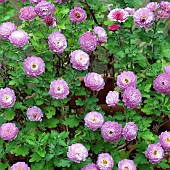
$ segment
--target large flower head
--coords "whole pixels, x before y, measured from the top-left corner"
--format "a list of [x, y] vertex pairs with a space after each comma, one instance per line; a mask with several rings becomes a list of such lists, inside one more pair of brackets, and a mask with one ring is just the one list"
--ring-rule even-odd
[[22, 47], [29, 43], [29, 37], [27, 33], [25, 31], [21, 30], [17, 30], [13, 32], [12, 32], [10, 36], [9, 37], [10, 43], [13, 44], [13, 45], [18, 47]]
[[85, 123], [85, 125], [89, 128], [94, 131], [97, 130], [97, 129], [102, 127], [104, 120], [104, 118], [102, 114], [98, 112], [94, 111], [90, 112], [86, 115], [84, 119]]
[[93, 91], [99, 91], [104, 88], [105, 84], [104, 80], [101, 75], [93, 72], [89, 73], [84, 77], [85, 86], [89, 88]]
[[105, 43], [107, 40], [107, 34], [105, 30], [103, 30], [105, 29], [99, 26], [95, 26], [94, 29], [94, 34], [97, 35], [97, 42], [100, 44]]
[[153, 87], [157, 92], [165, 94], [169, 94], [170, 92], [170, 76], [168, 74], [162, 73], [163, 74], [159, 74], [156, 78], [153, 83]]
[[56, 80], [52, 81], [50, 85], [50, 89], [49, 93], [53, 98], [58, 99], [64, 99], [68, 96], [70, 91], [69, 92], [69, 88], [67, 82], [63, 80]]
[[136, 124], [133, 122], [129, 122], [127, 123], [126, 123], [125, 127], [123, 129], [123, 136], [125, 140], [130, 141], [134, 140], [136, 137], [138, 132], [138, 128]]
[[87, 32], [83, 34], [82, 34], [80, 38], [79, 37], [79, 42], [82, 49], [88, 52], [91, 52], [95, 50], [97, 46], [97, 40], [96, 36], [94, 36], [91, 32]]
[[10, 167], [10, 170], [30, 170], [30, 166], [29, 168], [28, 165], [24, 162], [18, 162], [14, 164]]
[[127, 88], [124, 92], [123, 96], [123, 100], [122, 100], [127, 108], [135, 108], [139, 106], [141, 101], [142, 101], [142, 96], [140, 91], [134, 87], [131, 87]]
[[119, 140], [122, 136], [122, 126], [116, 122], [114, 122], [108, 121], [104, 123], [101, 129], [101, 132], [102, 136], [106, 141], [111, 142], [115, 142]]
[[72, 63], [72, 67], [79, 70], [84, 70], [88, 69], [88, 67], [90, 63], [90, 58], [88, 54], [81, 50], [76, 50], [72, 52], [71, 55], [70, 62]]
[[145, 153], [146, 158], [148, 158], [149, 162], [152, 162], [150, 163], [155, 164], [161, 162], [162, 158], [163, 160], [164, 155], [164, 151], [162, 147], [158, 144], [150, 144], [147, 149]]
[[56, 53], [56, 54], [60, 54], [63, 53], [67, 46], [67, 41], [65, 36], [59, 32], [53, 32], [53, 33], [49, 35], [48, 39], [48, 43], [50, 50]]
[[30, 0], [30, 3], [34, 4], [38, 4], [40, 2], [45, 0]]
[[81, 170], [99, 170], [96, 164], [92, 163], [93, 164], [89, 164], [83, 167]]
[[169, 132], [167, 131], [163, 132], [159, 135], [159, 142], [162, 147], [165, 151], [170, 151], [170, 130]]
[[164, 10], [158, 10], [157, 14], [157, 18], [161, 20], [168, 18], [169, 18], [170, 14], [169, 16], [169, 13]]
[[3, 108], [8, 108], [13, 107], [14, 103], [15, 105], [16, 98], [15, 93], [12, 89], [8, 88], [1, 88], [0, 91], [0, 107]]
[[34, 19], [36, 15], [36, 14], [33, 7], [31, 6], [28, 6], [24, 7], [20, 9], [20, 13], [19, 18], [22, 20], [30, 20], [30, 21], [34, 20]]
[[170, 12], [170, 2], [166, 1], [161, 1], [160, 6], [164, 11], [169, 12]]
[[106, 102], [108, 106], [113, 107], [120, 101], [119, 98], [119, 93], [116, 91], [109, 91], [109, 92], [106, 97]]
[[54, 28], [56, 25], [56, 17], [54, 15], [50, 15], [46, 17], [45, 17], [43, 21], [45, 24], [51, 28]]
[[151, 2], [147, 4], [146, 7], [147, 8], [152, 11], [154, 11], [159, 8], [159, 4], [156, 2]]
[[46, 1], [42, 1], [40, 2], [36, 5], [34, 9], [36, 14], [41, 18], [44, 18], [54, 13], [52, 12], [55, 12], [55, 6], [51, 3]]
[[136, 25], [137, 26], [141, 28], [147, 28], [153, 24], [154, 20], [154, 14], [150, 9], [146, 8], [141, 8], [139, 9], [135, 12], [133, 16], [134, 20], [134, 21]]
[[69, 14], [70, 20], [71, 22], [75, 22], [79, 23], [84, 21], [87, 17], [86, 12], [85, 10], [79, 7], [75, 7], [72, 9], [71, 10]]
[[40, 108], [36, 106], [32, 106], [31, 108], [28, 108], [26, 114], [29, 120], [34, 121], [42, 121], [43, 114], [41, 109]]
[[81, 161], [85, 161], [88, 156], [88, 151], [85, 146], [80, 143], [75, 143], [77, 144], [71, 144], [73, 145], [69, 146], [67, 154], [68, 159], [75, 162], [80, 163]]
[[16, 138], [19, 130], [18, 129], [14, 123], [4, 123], [0, 128], [0, 137], [4, 140], [12, 141], [12, 140]]
[[125, 159], [121, 160], [118, 164], [118, 170], [136, 170], [136, 165], [135, 165], [133, 160]]
[[116, 8], [116, 9], [111, 10], [107, 17], [112, 21], [125, 22], [128, 18], [129, 15], [127, 11], [123, 9]]
[[117, 84], [122, 91], [123, 91], [128, 88], [131, 87], [136, 87], [137, 80], [137, 76], [131, 71], [124, 71], [119, 75], [117, 77]]
[[96, 161], [97, 166], [99, 169], [100, 170], [112, 170], [112, 169], [114, 165], [114, 161], [112, 157], [109, 153], [102, 153], [98, 155], [97, 162]]
[[24, 61], [24, 70], [27, 76], [30, 77], [36, 78], [36, 77], [41, 75], [45, 70], [45, 64], [43, 60], [39, 57], [33, 56], [29, 57], [27, 57]]
[[16, 31], [17, 27], [16, 25], [10, 22], [5, 22], [1, 24], [0, 27], [0, 37], [4, 40], [8, 40], [9, 37], [13, 31]]

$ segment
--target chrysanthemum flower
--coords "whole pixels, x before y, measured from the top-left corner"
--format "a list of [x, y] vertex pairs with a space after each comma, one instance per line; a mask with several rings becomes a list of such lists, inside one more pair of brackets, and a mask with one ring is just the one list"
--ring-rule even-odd
[[132, 8], [126, 7], [128, 8], [123, 9], [128, 12], [129, 15], [133, 15], [135, 12], [135, 10], [136, 9]]
[[99, 26], [95, 26], [97, 27], [94, 27], [94, 34], [97, 35], [97, 42], [100, 44], [105, 43], [107, 40], [107, 34], [105, 30], [103, 30], [105, 29]]
[[157, 18], [161, 20], [168, 18], [169, 18], [170, 14], [169, 16], [169, 13], [164, 10], [158, 10], [157, 14]]
[[36, 15], [36, 14], [33, 7], [31, 6], [26, 6], [20, 9], [20, 13], [19, 18], [22, 20], [30, 20], [30, 21], [34, 20], [34, 19]]
[[166, 66], [164, 66], [164, 72], [169, 75], [170, 75], [170, 65]]
[[99, 170], [96, 164], [92, 163], [93, 164], [89, 164], [83, 167], [81, 170]]
[[161, 1], [160, 6], [163, 10], [169, 13], [170, 11], [170, 2], [166, 1]]
[[45, 24], [51, 28], [54, 28], [56, 25], [56, 17], [54, 15], [50, 15], [46, 17], [45, 18], [43, 21]]
[[146, 7], [147, 8], [151, 10], [152, 11], [154, 11], [159, 8], [159, 4], [156, 2], [151, 2], [147, 4]]
[[44, 0], [30, 0], [30, 3], [34, 4], [38, 4], [40, 2]]
[[116, 91], [109, 91], [109, 92], [106, 97], [106, 102], [108, 106], [113, 107], [120, 101], [119, 98], [119, 93]]
[[42, 121], [43, 114], [41, 109], [39, 107], [35, 106], [32, 107], [27, 109], [27, 110], [26, 114], [29, 120], [34, 121]]
[[10, 170], [30, 170], [30, 166], [29, 168], [28, 165], [24, 162], [18, 162], [14, 164], [10, 167]]
[[118, 170], [136, 170], [136, 165], [135, 165], [133, 160], [125, 159], [121, 160], [118, 164]]
[[166, 132], [162, 132], [159, 136], [159, 142], [162, 147], [165, 151], [170, 151], [170, 131], [164, 131]]

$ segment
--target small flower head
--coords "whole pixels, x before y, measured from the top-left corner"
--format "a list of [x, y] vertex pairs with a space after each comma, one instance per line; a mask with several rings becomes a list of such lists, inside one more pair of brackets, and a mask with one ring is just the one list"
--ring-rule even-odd
[[30, 3], [34, 4], [38, 4], [40, 2], [44, 0], [30, 0]]
[[108, 27], [109, 32], [110, 31], [115, 31], [119, 29], [120, 27], [120, 25], [118, 24], [114, 24]]
[[99, 91], [104, 88], [105, 84], [104, 80], [101, 75], [93, 72], [92, 73], [88, 73], [85, 77], [84, 80], [85, 86], [89, 88], [93, 91]]
[[169, 75], [170, 75], [170, 65], [164, 67], [164, 72]]
[[159, 74], [156, 78], [153, 83], [153, 87], [157, 92], [165, 94], [169, 94], [170, 92], [170, 76], [168, 74], [162, 73], [163, 74]]
[[56, 53], [56, 54], [60, 54], [63, 53], [67, 46], [67, 41], [65, 36], [59, 32], [53, 32], [53, 33], [49, 35], [48, 39], [48, 43], [50, 50]]
[[19, 130], [18, 129], [14, 123], [4, 123], [0, 128], [0, 137], [4, 140], [12, 141], [12, 140], [16, 138]]
[[14, 103], [15, 105], [16, 98], [15, 93], [12, 89], [8, 88], [1, 88], [0, 91], [0, 107], [3, 108], [8, 108], [13, 107]]
[[67, 1], [65, 0], [54, 0], [55, 4], [56, 2], [63, 3]]
[[101, 132], [102, 136], [106, 141], [111, 142], [115, 142], [119, 140], [122, 136], [122, 126], [116, 122], [114, 122], [108, 121], [104, 123], [101, 129]]
[[24, 162], [18, 162], [14, 164], [10, 167], [10, 170], [30, 170], [30, 166], [29, 168], [28, 165]]
[[150, 159], [149, 160], [149, 162], [153, 163], [151, 164], [156, 164], [160, 162], [161, 162], [162, 158], [163, 160], [164, 155], [164, 151], [160, 145], [158, 144], [150, 144], [147, 149], [145, 153], [146, 158]]
[[20, 9], [20, 13], [19, 18], [22, 20], [28, 20], [33, 21], [36, 15], [36, 14], [33, 7], [31, 6], [28, 6], [24, 7]]
[[85, 125], [89, 128], [94, 131], [98, 129], [99, 128], [101, 128], [104, 122], [104, 118], [101, 113], [94, 111], [93, 112], [89, 112], [85, 117], [84, 119], [85, 123]]
[[75, 162], [80, 163], [81, 161], [85, 161], [88, 156], [88, 151], [85, 146], [80, 143], [75, 143], [77, 144], [71, 144], [73, 145], [69, 146], [67, 154], [68, 159]]
[[90, 63], [90, 58], [88, 54], [81, 50], [76, 50], [72, 52], [71, 55], [70, 62], [72, 63], [72, 67], [79, 70], [84, 70], [88, 69], [88, 67]]
[[70, 14], [69, 12], [70, 21], [73, 22], [79, 23], [84, 21], [87, 17], [86, 12], [85, 10], [79, 7], [73, 7], [75, 8], [71, 9]]
[[169, 132], [167, 131], [163, 132], [162, 132], [159, 137], [159, 142], [162, 147], [165, 151], [170, 151], [170, 130]]
[[99, 153], [96, 164], [99, 169], [100, 170], [112, 170], [112, 169], [114, 165], [114, 161], [112, 157], [109, 153], [101, 153], [100, 155]]
[[8, 40], [9, 37], [13, 31], [16, 31], [17, 27], [16, 25], [10, 22], [5, 22], [1, 24], [0, 27], [0, 37], [4, 40]]
[[137, 26], [141, 28], [147, 28], [153, 24], [154, 20], [154, 14], [150, 9], [146, 8], [141, 8], [139, 9], [135, 12], [133, 16], [134, 20], [134, 21], [136, 25]]
[[133, 15], [135, 12], [135, 10], [136, 9], [132, 8], [126, 7], [128, 8], [123, 9], [128, 12], [129, 15]]
[[142, 96], [140, 91], [134, 87], [130, 87], [128, 88], [124, 91], [123, 98], [124, 105], [128, 108], [135, 108], [139, 106], [141, 101], [142, 101]]
[[133, 122], [129, 122], [127, 123], [126, 123], [125, 127], [123, 129], [123, 136], [125, 140], [130, 141], [134, 140], [136, 137], [138, 132], [138, 128], [136, 124]]
[[109, 92], [106, 97], [106, 102], [108, 106], [113, 107], [120, 101], [119, 98], [119, 93], [116, 91], [109, 91]]
[[107, 40], [107, 34], [105, 30], [103, 30], [105, 29], [99, 26], [95, 26], [97, 27], [94, 27], [94, 34], [97, 35], [97, 42], [100, 44], [105, 43]]
[[80, 38], [79, 37], [79, 42], [82, 49], [88, 52], [91, 52], [95, 50], [97, 46], [97, 40], [96, 36], [94, 36], [91, 32], [87, 32], [83, 34], [82, 34]]
[[158, 10], [157, 14], [157, 18], [161, 20], [169, 18], [170, 14], [169, 16], [169, 13], [164, 10]]
[[99, 170], [96, 164], [92, 163], [93, 164], [89, 164], [83, 167], [81, 170]]
[[43, 114], [42, 111], [39, 107], [35, 106], [32, 107], [27, 109], [27, 110], [26, 114], [29, 120], [32, 121], [42, 121]]
[[5, 0], [0, 0], [0, 4], [1, 3], [5, 2]]
[[56, 26], [56, 19], [54, 15], [50, 15], [46, 17], [45, 18], [43, 21], [45, 24], [51, 28], [57, 27]]
[[165, 1], [161, 1], [160, 6], [163, 10], [169, 13], [170, 11], [170, 2]]
[[134, 161], [127, 159], [123, 159], [125, 160], [121, 160], [118, 164], [118, 170], [136, 170], [136, 164], [135, 166]]
[[116, 9], [111, 10], [108, 16], [107, 17], [112, 21], [125, 22], [128, 18], [129, 15], [128, 12], [123, 9], [116, 8]]
[[69, 88], [67, 82], [63, 80], [56, 80], [52, 81], [50, 85], [50, 89], [49, 93], [53, 98], [57, 99], [61, 100], [59, 99], [64, 99], [68, 96], [70, 91], [69, 92]]
[[157, 11], [155, 10], [159, 8], [159, 4], [156, 2], [151, 2], [147, 4], [146, 7], [147, 8], [152, 11], [155, 12], [153, 11]]

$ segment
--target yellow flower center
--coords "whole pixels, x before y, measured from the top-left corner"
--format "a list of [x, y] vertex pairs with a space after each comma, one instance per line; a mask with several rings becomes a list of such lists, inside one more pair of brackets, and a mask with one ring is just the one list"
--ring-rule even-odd
[[103, 164], [107, 164], [108, 163], [107, 160], [104, 159], [103, 162]]
[[170, 143], [170, 138], [167, 138], [166, 141]]
[[155, 150], [154, 153], [154, 155], [157, 155], [157, 150]]
[[125, 79], [125, 82], [128, 83], [130, 81], [127, 79]]

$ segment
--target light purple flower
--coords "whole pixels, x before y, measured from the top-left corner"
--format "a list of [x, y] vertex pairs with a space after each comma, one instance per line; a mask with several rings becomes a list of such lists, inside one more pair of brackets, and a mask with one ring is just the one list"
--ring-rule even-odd
[[8, 40], [9, 37], [13, 31], [16, 31], [17, 27], [16, 25], [10, 22], [5, 22], [1, 24], [0, 27], [0, 37], [4, 40]]
[[30, 166], [29, 168], [28, 165], [24, 162], [18, 162], [14, 164], [10, 167], [10, 170], [30, 170]]
[[129, 15], [127, 11], [123, 9], [117, 8], [112, 10], [111, 10], [107, 17], [112, 21], [125, 22], [128, 18]]
[[2, 63], [0, 63], [0, 72], [2, 69]]
[[133, 16], [134, 20], [134, 21], [136, 25], [137, 26], [141, 28], [147, 28], [153, 24], [154, 20], [154, 14], [150, 9], [146, 8], [141, 8], [139, 9], [135, 12]]
[[154, 12], [155, 11], [157, 11], [155, 10], [159, 8], [159, 4], [156, 2], [151, 2], [147, 4], [146, 7], [147, 8]]
[[72, 9], [71, 10], [69, 14], [70, 20], [71, 22], [75, 22], [79, 23], [84, 21], [87, 17], [86, 12], [85, 10], [79, 7], [75, 7]]
[[105, 30], [103, 30], [105, 29], [99, 26], [95, 26], [94, 29], [94, 34], [98, 35], [97, 36], [97, 42], [100, 44], [105, 43], [107, 40], [107, 34]]
[[86, 115], [84, 119], [85, 123], [86, 126], [92, 130], [95, 131], [99, 128], [101, 128], [104, 122], [104, 118], [102, 114], [98, 112], [94, 111], [93, 111], [91, 112], [90, 112]]
[[122, 126], [116, 122], [114, 122], [108, 121], [104, 123], [101, 129], [101, 132], [102, 136], [106, 141], [111, 142], [115, 142], [119, 140], [122, 136]]
[[161, 8], [167, 12], [170, 12], [170, 2], [165, 1], [161, 1], [160, 6]]
[[28, 20], [33, 21], [36, 15], [36, 14], [33, 7], [31, 6], [26, 6], [20, 9], [20, 13], [19, 18], [22, 20]]
[[128, 88], [131, 87], [136, 87], [137, 80], [137, 76], [131, 71], [124, 71], [119, 75], [117, 77], [117, 84], [122, 91], [123, 91]]
[[32, 106], [31, 108], [28, 108], [26, 114], [29, 120], [34, 121], [42, 121], [43, 114], [41, 109], [40, 108], [36, 106]]
[[166, 65], [168, 66], [164, 66], [164, 71], [165, 73], [170, 75], [170, 65]]
[[53, 98], [58, 99], [64, 99], [68, 96], [70, 91], [69, 92], [69, 88], [67, 82], [63, 80], [56, 80], [52, 81], [50, 85], [50, 89], [49, 93]]
[[119, 98], [119, 93], [116, 91], [109, 91], [109, 92], [106, 97], [106, 102], [108, 106], [113, 107], [120, 101]]
[[136, 170], [136, 164], [135, 166], [134, 161], [128, 159], [125, 159], [121, 160], [118, 164], [118, 170]]
[[73, 145], [69, 146], [67, 154], [68, 159], [75, 162], [80, 163], [81, 161], [85, 161], [88, 156], [88, 151], [85, 146], [80, 143], [75, 143], [77, 144], [71, 144]]
[[39, 57], [33, 56], [29, 57], [27, 57], [24, 61], [24, 70], [27, 76], [30, 77], [36, 78], [37, 77], [41, 75], [45, 70], [45, 64], [43, 60]]
[[104, 80], [101, 75], [93, 72], [89, 73], [84, 77], [84, 80], [85, 86], [89, 88], [93, 91], [99, 91], [104, 88], [105, 84]]
[[109, 8], [114, 5], [113, 4], [109, 4], [107, 5], [108, 11], [109, 12], [113, 9]]
[[55, 7], [52, 3], [44, 1], [39, 2], [37, 5], [36, 5], [34, 9], [36, 14], [41, 18], [43, 18], [43, 19], [48, 16], [54, 13], [52, 12], [55, 12]]
[[153, 83], [153, 87], [157, 92], [165, 94], [169, 94], [170, 92], [170, 76], [168, 74], [162, 73], [163, 74], [159, 74], [156, 78]]
[[159, 142], [162, 147], [165, 151], [170, 151], [170, 131], [164, 131], [166, 132], [162, 132], [159, 136]]
[[100, 170], [98, 169], [96, 164], [92, 163], [93, 164], [89, 164], [83, 167], [81, 170]]
[[91, 32], [87, 32], [83, 34], [82, 34], [80, 38], [79, 37], [79, 42], [82, 49], [88, 52], [91, 52], [95, 50], [97, 46], [97, 40], [96, 36], [94, 36]]
[[84, 70], [88, 69], [88, 67], [90, 63], [90, 58], [88, 54], [81, 50], [76, 50], [72, 52], [71, 55], [70, 62], [72, 63], [72, 67], [79, 70]]
[[30, 0], [30, 3], [34, 4], [38, 4], [40, 2], [45, 0]]
[[135, 10], [136, 9], [132, 8], [126, 7], [128, 8], [123, 9], [128, 12], [129, 15], [133, 15], [135, 12]]
[[114, 165], [114, 161], [112, 157], [109, 153], [101, 153], [100, 155], [99, 153], [96, 164], [99, 169], [100, 170], [112, 170], [112, 169]]
[[145, 153], [146, 158], [150, 159], [149, 160], [149, 162], [153, 163], [151, 164], [156, 164], [162, 161], [162, 160], [164, 156], [164, 151], [162, 147], [158, 144], [150, 144], [147, 149]]
[[0, 0], [0, 4], [1, 3], [5, 2], [5, 0]]
[[4, 123], [0, 128], [0, 137], [4, 140], [12, 141], [12, 140], [16, 138], [19, 130], [18, 129], [14, 123]]
[[169, 16], [169, 13], [163, 10], [158, 10], [157, 14], [157, 18], [161, 20], [168, 18], [169, 18], [170, 14]]
[[136, 137], [138, 132], [138, 128], [136, 124], [133, 122], [129, 122], [127, 123], [126, 123], [125, 127], [123, 129], [123, 136], [125, 140], [130, 141], [134, 140]]
[[56, 2], [63, 3], [67, 1], [65, 0], [54, 0], [54, 2]]
[[17, 30], [13, 32], [12, 33], [9, 37], [10, 43], [14, 45], [14, 46], [21, 47], [22, 47], [29, 43], [29, 39], [30, 37], [29, 36], [25, 31], [21, 30]]
[[15, 93], [12, 89], [8, 88], [1, 88], [0, 91], [0, 107], [3, 108], [8, 108], [13, 107], [14, 103], [15, 105], [16, 98]]
[[128, 88], [124, 91], [123, 98], [124, 105], [128, 108], [135, 108], [139, 106], [141, 101], [142, 101], [142, 96], [140, 91], [134, 87], [130, 87]]
[[50, 50], [56, 53], [56, 54], [60, 54], [63, 53], [67, 46], [67, 41], [65, 36], [59, 32], [53, 32], [53, 33], [49, 35], [48, 39], [48, 43]]
[[54, 15], [50, 15], [46, 17], [45, 18], [43, 21], [45, 23], [47, 23], [45, 24], [51, 28], [57, 27], [56, 26], [56, 17]]

